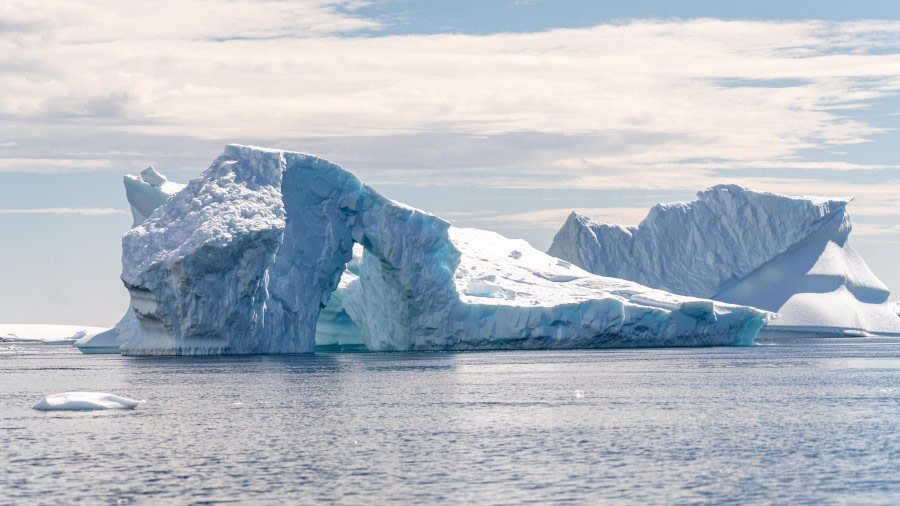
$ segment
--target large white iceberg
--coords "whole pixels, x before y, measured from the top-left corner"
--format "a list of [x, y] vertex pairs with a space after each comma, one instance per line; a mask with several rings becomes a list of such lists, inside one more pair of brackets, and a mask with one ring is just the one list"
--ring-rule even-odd
[[[312, 353], [319, 333], [327, 340], [361, 341], [368, 350], [449, 350], [722, 345], [748, 345], [771, 314], [751, 308], [674, 295], [626, 281], [597, 276], [531, 248], [527, 243], [479, 230], [453, 228], [442, 219], [385, 198], [349, 172], [322, 159], [305, 154], [231, 145], [202, 175], [169, 199], [123, 238], [123, 280], [128, 289], [136, 325], [118, 327], [124, 354]], [[347, 266], [356, 243], [365, 249], [356, 274]]]
[[582, 215], [572, 213], [554, 239], [548, 253], [572, 262], [593, 273], [627, 279], [671, 292], [755, 307], [778, 313], [779, 317], [766, 325], [763, 335], [794, 334], [829, 336], [866, 335], [900, 335], [900, 320], [886, 303], [890, 291], [874, 275], [848, 241], [851, 225], [846, 206], [850, 198], [794, 197], [754, 191], [734, 185], [719, 185], [698, 193], [698, 201], [656, 205], [636, 228], [596, 223]]
[[[359, 329], [352, 321], [344, 310], [341, 299], [349, 285], [356, 278], [362, 253], [362, 247], [356, 244], [353, 258], [348, 263], [337, 289], [333, 292], [328, 304], [321, 311], [316, 330], [316, 346], [324, 351], [351, 351], [364, 349]], [[139, 176], [125, 175], [124, 180], [127, 200], [131, 208], [134, 220], [132, 228], [141, 224], [159, 207], [169, 198], [186, 186], [169, 180], [150, 165]], [[120, 353], [120, 347], [126, 336], [133, 335], [136, 331], [138, 322], [130, 305], [125, 314], [116, 326], [110, 329], [95, 329], [91, 332], [75, 335], [67, 341], [86, 354], [99, 354]]]

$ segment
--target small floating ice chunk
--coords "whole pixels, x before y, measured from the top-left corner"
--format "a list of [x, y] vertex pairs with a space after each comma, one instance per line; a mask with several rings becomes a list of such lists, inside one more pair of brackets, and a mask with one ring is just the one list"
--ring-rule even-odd
[[115, 409], [132, 409], [146, 401], [139, 401], [107, 393], [97, 392], [66, 392], [47, 396], [35, 405], [32, 409], [43, 411], [81, 411]]

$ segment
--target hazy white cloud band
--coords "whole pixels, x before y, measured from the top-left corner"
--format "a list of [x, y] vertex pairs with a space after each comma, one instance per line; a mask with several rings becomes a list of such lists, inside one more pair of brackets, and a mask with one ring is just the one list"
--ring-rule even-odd
[[72, 215], [95, 216], [127, 215], [129, 211], [113, 208], [75, 208], [61, 207], [59, 208], [29, 208], [7, 209], [0, 209], [0, 215]]

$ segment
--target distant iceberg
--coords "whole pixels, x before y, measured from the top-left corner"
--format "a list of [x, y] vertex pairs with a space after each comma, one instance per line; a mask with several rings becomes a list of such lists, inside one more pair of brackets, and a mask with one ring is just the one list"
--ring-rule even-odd
[[[756, 309], [667, 293], [630, 282], [598, 276], [538, 251], [525, 243], [485, 231], [455, 228], [435, 216], [387, 199], [339, 166], [306, 154], [231, 145], [203, 174], [167, 200], [123, 237], [123, 280], [130, 294], [134, 320], [124, 320], [116, 329], [122, 352], [130, 355], [286, 353], [312, 353], [316, 344], [353, 345], [360, 342], [369, 350], [469, 350], [730, 345], [749, 345], [771, 313]], [[354, 260], [354, 243], [363, 247], [362, 259]]]
[[698, 193], [698, 201], [656, 205], [636, 228], [596, 223], [584, 216], [572, 212], [553, 240], [549, 253], [572, 262], [593, 273], [622, 278], [675, 293], [712, 299], [777, 312], [779, 317], [765, 325], [762, 335], [864, 336], [869, 335], [900, 335], [900, 319], [887, 303], [890, 291], [870, 270], [848, 241], [851, 227], [846, 198], [794, 197], [755, 191], [733, 185], [719, 185]]
[[65, 344], [70, 345], [79, 339], [91, 337], [108, 329], [101, 327], [70, 325], [38, 324], [0, 324], [0, 341], [31, 342], [40, 342], [46, 344]]

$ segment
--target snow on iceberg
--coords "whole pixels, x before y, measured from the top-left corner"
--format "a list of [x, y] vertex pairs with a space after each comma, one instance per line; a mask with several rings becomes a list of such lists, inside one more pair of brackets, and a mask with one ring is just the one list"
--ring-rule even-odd
[[[630, 282], [597, 276], [531, 248], [528, 244], [484, 231], [454, 228], [442, 219], [386, 198], [345, 170], [320, 158], [299, 153], [232, 145], [198, 178], [163, 203], [149, 218], [123, 236], [123, 280], [129, 291], [137, 326], [123, 329], [122, 353], [135, 355], [184, 354], [308, 353], [314, 351], [317, 333], [362, 341], [369, 350], [453, 350], [716, 345], [750, 344], [770, 314], [755, 309], [666, 293]], [[356, 274], [348, 268], [355, 243], [365, 249]]]
[[133, 409], [143, 402], [107, 393], [97, 392], [67, 392], [48, 396], [39, 401], [32, 409], [42, 411], [79, 411], [121, 409]]
[[718, 185], [698, 193], [698, 201], [656, 205], [636, 228], [596, 223], [573, 212], [553, 240], [549, 253], [572, 262], [593, 273], [627, 279], [667, 291], [755, 307], [778, 313], [779, 317], [766, 325], [763, 335], [790, 333], [827, 336], [858, 335], [900, 335], [900, 322], [886, 304], [890, 292], [874, 275], [848, 242], [851, 225], [846, 206], [850, 199], [842, 198], [793, 197], [754, 191], [734, 185]]

